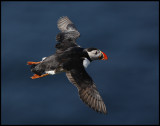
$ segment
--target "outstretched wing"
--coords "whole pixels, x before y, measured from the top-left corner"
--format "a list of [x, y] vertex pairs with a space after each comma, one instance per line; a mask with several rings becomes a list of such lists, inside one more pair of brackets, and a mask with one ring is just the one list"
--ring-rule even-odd
[[92, 79], [87, 73], [84, 68], [83, 66], [83, 70], [81, 67], [81, 70], [76, 69], [72, 69], [72, 70], [66, 72], [66, 75], [71, 83], [72, 83], [78, 88], [78, 92], [80, 97], [82, 101], [88, 105], [90, 107], [96, 111], [99, 112], [106, 114], [107, 113], [105, 104], [104, 103], [94, 83]]
[[58, 37], [64, 36], [60, 39], [76, 39], [80, 36], [80, 34], [73, 23], [71, 21], [67, 16], [63, 16], [65, 17], [61, 17], [58, 21], [57, 24], [58, 28], [61, 32], [60, 35], [62, 36], [57, 36], [57, 39], [59, 39]]
[[57, 24], [58, 28], [61, 32], [57, 34], [56, 39], [56, 41], [60, 42], [58, 43], [57, 43], [55, 47], [56, 47], [57, 51], [64, 51], [69, 48], [71, 47], [75, 47], [79, 45], [76, 44], [76, 40], [80, 35], [80, 34], [73, 23], [71, 21], [67, 16], [63, 16], [65, 17], [61, 17], [58, 21]]

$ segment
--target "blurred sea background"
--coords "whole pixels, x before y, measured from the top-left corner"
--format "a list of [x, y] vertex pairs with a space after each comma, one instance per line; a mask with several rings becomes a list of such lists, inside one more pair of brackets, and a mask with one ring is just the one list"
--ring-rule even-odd
[[[38, 125], [59, 124], [99, 124], [114, 125], [118, 124], [122, 125], [133, 124], [159, 124], [159, 1], [147, 2], [95, 2], [50, 2], [20, 2], [2, 1], [1, 6], [1, 73], [1, 124], [6, 125], [34, 124]], [[106, 53], [108, 57], [108, 61], [94, 61], [86, 70], [93, 79], [107, 107], [108, 114], [104, 115], [96, 112], [91, 109], [80, 100], [78, 94], [76, 87], [69, 82], [64, 73], [33, 80], [29, 77], [33, 75], [30, 71], [30, 67], [26, 65], [27, 61], [39, 61], [44, 57], [54, 54], [56, 41], [55, 40], [56, 35], [59, 31], [57, 27], [57, 20], [62, 16], [68, 16], [76, 26], [81, 35], [77, 42], [80, 46], [86, 48], [91, 47], [95, 47]]]

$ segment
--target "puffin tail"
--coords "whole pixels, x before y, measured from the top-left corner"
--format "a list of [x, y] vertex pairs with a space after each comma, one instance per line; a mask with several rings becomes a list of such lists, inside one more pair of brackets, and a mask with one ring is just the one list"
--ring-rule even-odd
[[27, 65], [31, 65], [31, 71], [34, 73], [36, 73], [30, 78], [34, 79], [42, 77], [49, 75], [47, 74], [43, 74], [44, 70], [44, 68], [43, 70], [40, 64], [42, 62], [33, 62], [29, 61], [28, 63], [27, 61]]

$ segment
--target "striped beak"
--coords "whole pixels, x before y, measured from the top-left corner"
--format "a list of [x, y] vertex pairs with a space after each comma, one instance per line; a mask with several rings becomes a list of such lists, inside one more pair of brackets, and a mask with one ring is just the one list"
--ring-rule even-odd
[[107, 55], [103, 52], [101, 50], [101, 54], [100, 59], [103, 60], [108, 60], [108, 59]]

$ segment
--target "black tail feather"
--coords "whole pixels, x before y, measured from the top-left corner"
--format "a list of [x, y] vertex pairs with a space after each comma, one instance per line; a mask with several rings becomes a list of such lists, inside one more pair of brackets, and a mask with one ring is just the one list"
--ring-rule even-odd
[[31, 71], [34, 73], [38, 75], [42, 75], [44, 72], [44, 70], [40, 68], [39, 64], [35, 64], [31, 65]]

